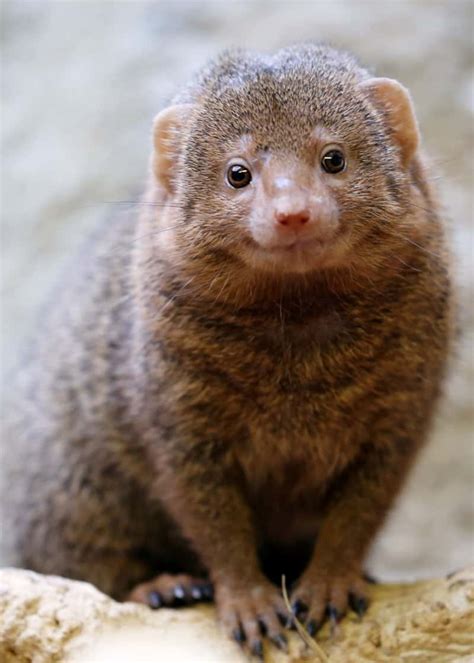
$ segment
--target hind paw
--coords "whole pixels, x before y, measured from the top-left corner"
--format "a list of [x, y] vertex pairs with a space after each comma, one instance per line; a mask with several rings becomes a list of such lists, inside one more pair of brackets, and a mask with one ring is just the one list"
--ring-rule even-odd
[[165, 574], [161, 574], [153, 579], [137, 586], [131, 591], [127, 598], [128, 601], [143, 603], [154, 609], [162, 607], [178, 607], [192, 605], [196, 603], [213, 601], [213, 587], [209, 580], [201, 578], [197, 578], [184, 574], [175, 575]]

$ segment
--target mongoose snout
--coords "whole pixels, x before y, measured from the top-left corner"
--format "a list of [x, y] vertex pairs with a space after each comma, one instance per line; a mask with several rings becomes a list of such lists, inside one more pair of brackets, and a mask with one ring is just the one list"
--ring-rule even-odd
[[255, 189], [248, 222], [251, 234], [257, 245], [257, 251], [266, 254], [263, 260], [276, 260], [284, 271], [307, 271], [324, 253], [330, 251], [332, 242], [340, 228], [337, 202], [322, 182], [318, 182], [314, 172], [314, 164], [301, 161], [294, 166], [266, 158], [265, 163], [260, 166], [251, 184]]

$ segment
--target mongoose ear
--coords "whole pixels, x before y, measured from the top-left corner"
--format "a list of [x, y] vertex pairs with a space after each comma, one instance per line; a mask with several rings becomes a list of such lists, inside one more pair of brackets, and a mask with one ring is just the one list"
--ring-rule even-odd
[[154, 149], [152, 161], [152, 166], [154, 174], [158, 182], [162, 184], [168, 192], [172, 192], [173, 188], [173, 176], [185, 125], [188, 118], [193, 107], [193, 104], [182, 104], [168, 107], [160, 112], [155, 118], [153, 124], [153, 139]]
[[400, 146], [403, 165], [407, 166], [417, 151], [420, 140], [418, 126], [411, 97], [407, 89], [396, 80], [388, 78], [372, 78], [361, 83], [360, 88], [365, 89], [376, 105], [382, 107], [386, 114], [395, 139]]

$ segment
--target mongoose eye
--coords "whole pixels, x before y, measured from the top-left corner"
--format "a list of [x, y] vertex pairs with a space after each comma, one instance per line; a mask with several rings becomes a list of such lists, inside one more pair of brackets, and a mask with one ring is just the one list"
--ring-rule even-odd
[[338, 173], [344, 170], [346, 163], [344, 155], [341, 151], [337, 149], [331, 148], [322, 156], [321, 161], [321, 166], [327, 173], [334, 174]]
[[227, 171], [227, 178], [228, 182], [232, 187], [237, 188], [242, 188], [248, 186], [252, 180], [252, 176], [250, 171], [246, 166], [242, 164], [237, 163], [230, 166]]

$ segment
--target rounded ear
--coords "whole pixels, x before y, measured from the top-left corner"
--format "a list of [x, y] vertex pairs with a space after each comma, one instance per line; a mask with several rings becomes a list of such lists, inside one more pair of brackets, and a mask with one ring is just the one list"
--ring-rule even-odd
[[400, 147], [403, 165], [407, 166], [415, 154], [419, 146], [420, 138], [418, 126], [411, 97], [407, 89], [396, 80], [388, 78], [372, 78], [361, 83], [360, 88], [366, 91], [375, 104], [385, 111], [393, 135]]
[[173, 176], [182, 140], [184, 127], [193, 107], [193, 104], [184, 104], [171, 106], [161, 111], [155, 118], [153, 124], [153, 143], [154, 149], [152, 161], [152, 166], [154, 174], [158, 182], [162, 184], [169, 193], [173, 190]]

